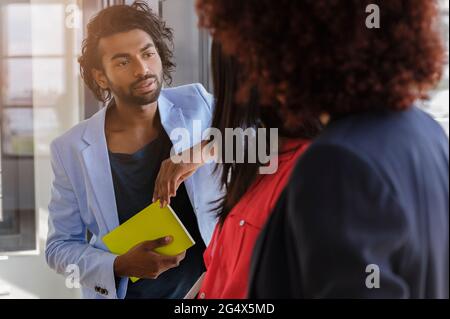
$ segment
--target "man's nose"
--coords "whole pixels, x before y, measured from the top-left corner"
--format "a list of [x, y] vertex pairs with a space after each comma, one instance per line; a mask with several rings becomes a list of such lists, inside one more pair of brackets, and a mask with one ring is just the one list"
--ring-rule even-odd
[[134, 75], [136, 78], [140, 78], [146, 76], [149, 72], [149, 68], [148, 66], [143, 60], [139, 59], [138, 59], [135, 64]]

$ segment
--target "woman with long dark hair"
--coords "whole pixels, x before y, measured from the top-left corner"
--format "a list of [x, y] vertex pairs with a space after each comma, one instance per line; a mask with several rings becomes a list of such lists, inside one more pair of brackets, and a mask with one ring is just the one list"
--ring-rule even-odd
[[[241, 73], [239, 63], [231, 56], [225, 55], [219, 42], [214, 41], [212, 48], [212, 69], [214, 85], [215, 109], [212, 126], [220, 131], [223, 140], [221, 144], [225, 146], [221, 154], [213, 154], [219, 161], [216, 172], [221, 174], [221, 181], [224, 188], [224, 196], [217, 204], [217, 212], [218, 222], [211, 241], [204, 254], [205, 265], [207, 270], [198, 295], [201, 298], [245, 298], [247, 294], [247, 286], [250, 264], [250, 259], [255, 241], [260, 232], [288, 179], [295, 162], [306, 149], [311, 139], [319, 133], [321, 126], [319, 121], [305, 118], [299, 125], [286, 131], [275, 108], [260, 109], [256, 90], [251, 94], [251, 98], [243, 106], [236, 103], [236, 94], [239, 88]], [[255, 133], [262, 129], [278, 128], [279, 145], [275, 159], [278, 167], [273, 174], [260, 174], [260, 169], [268, 165], [258, 160], [252, 163], [249, 153], [251, 149], [255, 149], [264, 144], [257, 141], [261, 138], [269, 139], [269, 134], [259, 135], [252, 139], [236, 139], [232, 150], [226, 147], [226, 130], [232, 128], [253, 129]], [[153, 198], [169, 202], [177, 186], [186, 176], [190, 176], [200, 164], [174, 164], [169, 159], [162, 167], [157, 182], [158, 187]], [[244, 152], [244, 161], [240, 163], [234, 149], [243, 144]], [[227, 152], [234, 152], [233, 162], [227, 160]], [[167, 190], [171, 182], [176, 184], [168, 194]], [[264, 151], [270, 153], [268, 146]]]

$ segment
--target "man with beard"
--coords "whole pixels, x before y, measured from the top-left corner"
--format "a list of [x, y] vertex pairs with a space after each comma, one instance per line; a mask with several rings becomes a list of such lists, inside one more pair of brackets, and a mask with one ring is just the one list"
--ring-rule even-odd
[[[201, 85], [196, 84], [162, 90], [163, 81], [170, 82], [174, 65], [172, 61], [172, 32], [145, 3], [136, 2], [132, 5], [122, 5], [110, 7], [102, 11], [89, 22], [87, 37], [83, 43], [80, 65], [83, 79], [99, 100], [108, 105], [91, 118], [79, 124], [54, 141], [51, 146], [52, 168], [55, 175], [49, 207], [49, 231], [45, 253], [47, 262], [51, 268], [62, 274], [69, 269], [75, 269], [85, 298], [182, 298], [204, 271], [202, 254], [215, 226], [215, 215], [211, 213], [213, 201], [220, 197], [219, 183], [213, 176], [213, 165], [204, 165], [183, 183], [171, 201], [171, 205], [196, 242], [192, 248], [175, 257], [164, 256], [154, 252], [155, 248], [169, 244], [172, 238], [168, 237], [141, 243], [120, 257], [110, 253], [100, 238], [152, 203], [153, 187], [162, 161], [169, 158], [172, 144], [178, 145], [177, 153], [199, 142], [193, 138], [188, 146], [171, 139], [171, 131], [177, 128], [186, 128], [192, 135], [194, 119], [200, 122], [203, 130], [209, 127], [213, 110], [212, 98]], [[143, 278], [133, 284], [128, 277]], [[93, 235], [87, 242], [87, 231]]]

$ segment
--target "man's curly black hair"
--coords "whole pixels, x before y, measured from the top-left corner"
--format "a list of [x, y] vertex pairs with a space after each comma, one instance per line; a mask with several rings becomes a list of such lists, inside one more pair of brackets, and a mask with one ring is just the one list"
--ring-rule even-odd
[[99, 12], [87, 25], [87, 36], [82, 45], [82, 54], [79, 59], [81, 75], [85, 83], [100, 101], [105, 102], [111, 100], [111, 92], [108, 90], [103, 90], [96, 82], [92, 74], [93, 69], [103, 70], [99, 51], [99, 43], [101, 39], [118, 33], [127, 32], [135, 29], [139, 29], [145, 31], [151, 36], [162, 62], [163, 70], [163, 79], [167, 84], [171, 84], [172, 80], [171, 74], [176, 66], [173, 60], [173, 32], [150, 8], [145, 2], [140, 1], [136, 1], [131, 5], [117, 5], [109, 7]]

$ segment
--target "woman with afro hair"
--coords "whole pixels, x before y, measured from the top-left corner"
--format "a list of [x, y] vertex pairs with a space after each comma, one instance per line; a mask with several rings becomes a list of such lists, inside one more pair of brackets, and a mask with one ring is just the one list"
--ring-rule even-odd
[[319, 116], [326, 128], [299, 159], [288, 184], [278, 201], [256, 244], [253, 256], [248, 297], [257, 298], [449, 298], [449, 174], [448, 139], [442, 128], [418, 107], [440, 80], [446, 56], [438, 29], [439, 19], [437, 0], [279, 0], [275, 3], [270, 0], [196, 0], [200, 24], [220, 40], [226, 52], [238, 58], [245, 76], [235, 99], [241, 104], [250, 98], [252, 88], [256, 87], [263, 106], [278, 105], [287, 130], [306, 117]]

